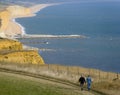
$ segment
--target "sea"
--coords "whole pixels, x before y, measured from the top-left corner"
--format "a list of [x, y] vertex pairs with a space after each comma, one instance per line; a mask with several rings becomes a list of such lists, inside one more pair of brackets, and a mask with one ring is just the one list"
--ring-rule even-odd
[[[47, 7], [38, 12], [36, 16], [32, 17], [24, 18], [19, 18], [15, 20], [24, 27], [26, 34], [37, 35], [44, 35], [47, 37], [41, 38], [20, 38], [17, 40], [19, 40], [29, 46], [39, 48], [39, 52], [45, 61], [46, 64], [57, 64], [71, 66], [79, 66], [89, 68], [101, 69], [100, 70], [113, 72], [120, 73], [120, 2], [108, 1], [102, 1], [100, 2], [67, 2], [60, 4], [52, 6]], [[87, 37], [85, 38], [76, 38], [70, 37], [66, 38], [62, 37], [48, 38], [47, 35], [82, 35]]]

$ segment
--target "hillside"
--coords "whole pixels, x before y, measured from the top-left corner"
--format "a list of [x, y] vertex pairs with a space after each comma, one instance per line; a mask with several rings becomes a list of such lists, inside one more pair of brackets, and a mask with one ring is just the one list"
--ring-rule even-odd
[[[93, 80], [92, 84], [92, 88], [90, 92], [86, 90], [86, 86], [85, 84], [84, 89], [85, 90], [81, 91], [79, 85], [78, 80], [81, 74], [75, 71], [74, 72], [74, 73], [72, 72], [74, 68], [75, 67], [70, 67], [69, 66], [69, 71], [67, 70], [63, 70], [63, 68], [68, 68], [68, 67], [64, 66], [58, 66], [57, 64], [57, 68], [56, 67], [55, 69], [56, 65], [44, 65], [22, 64], [9, 64], [0, 63], [0, 83], [4, 84], [5, 89], [6, 89], [10, 88], [8, 92], [7, 93], [13, 93], [9, 95], [11, 95], [17, 93], [18, 93], [21, 95], [28, 95], [27, 92], [28, 91], [35, 93], [30, 95], [36, 95], [36, 90], [38, 94], [47, 95], [120, 95], [120, 83], [119, 85], [120, 80], [116, 78], [112, 78], [112, 76], [110, 76], [110, 79], [106, 78], [103, 78], [102, 75], [104, 76], [104, 73], [106, 72], [100, 71], [101, 75], [102, 74], [100, 78], [98, 77], [95, 75], [96, 70], [93, 70], [94, 72], [91, 73], [92, 79]], [[89, 71], [85, 68], [83, 68], [79, 67], [80, 72], [84, 75]], [[7, 77], [4, 74], [4, 77], [1, 77], [1, 72], [4, 73], [6, 73]], [[1, 85], [0, 88], [3, 92], [4, 91], [4, 87], [3, 89]], [[10, 85], [15, 82], [17, 84]], [[9, 82], [3, 82], [3, 80], [7, 81]], [[23, 82], [26, 80], [27, 84]], [[115, 76], [115, 73], [112, 74]], [[14, 92], [13, 89], [16, 89]], [[11, 79], [12, 77], [12, 81], [10, 81]], [[16, 92], [16, 90], [18, 91], [20, 92]], [[19, 85], [20, 86], [16, 86], [16, 85]], [[98, 80], [97, 80], [98, 78], [100, 79]], [[3, 95], [5, 93], [1, 94]], [[55, 70], [56, 68], [57, 70]], [[84, 73], [83, 71], [84, 69]], [[23, 79], [24, 77], [24, 81]], [[9, 94], [5, 94], [7, 95]], [[59, 67], [59, 70], [58, 68]], [[21, 81], [18, 81], [19, 80]], [[36, 85], [37, 84], [39, 85]], [[44, 93], [46, 94], [43, 94]]]
[[[90, 92], [86, 91], [81, 91], [79, 87], [68, 82], [63, 82], [56, 79], [53, 80], [53, 81], [46, 77], [46, 79], [39, 76], [40, 75], [35, 75], [27, 73], [23, 73], [23, 74], [21, 73], [15, 74], [15, 72], [9, 73], [11, 72], [4, 71], [4, 72], [0, 70], [0, 95], [89, 95], [87, 94], [91, 95], [95, 95]], [[28, 74], [30, 75], [27, 75]]]

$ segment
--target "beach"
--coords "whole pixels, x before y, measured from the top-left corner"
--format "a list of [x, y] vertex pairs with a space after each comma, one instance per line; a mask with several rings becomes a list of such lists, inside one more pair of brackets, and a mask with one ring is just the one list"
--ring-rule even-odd
[[36, 13], [47, 7], [55, 5], [57, 5], [60, 3], [56, 3], [52, 4], [40, 4], [32, 6], [27, 8], [28, 7], [24, 7], [16, 5], [12, 6], [8, 6], [4, 11], [0, 12], [0, 19], [3, 21], [1, 21], [2, 23], [0, 29], [0, 35], [1, 37], [16, 38], [22, 37], [27, 38], [37, 38], [39, 37], [42, 38], [40, 37], [45, 38], [86, 38], [86, 36], [78, 35], [46, 35], [36, 34], [38, 35], [34, 34], [36, 35], [32, 34], [33, 35], [26, 34], [25, 30], [23, 26], [17, 22], [16, 21], [15, 19], [19, 18], [23, 18], [36, 16]]
[[20, 24], [15, 21], [16, 18], [20, 18], [29, 17], [35, 16], [37, 12], [41, 10], [46, 7], [54, 5], [55, 4], [40, 4], [33, 6], [29, 7], [29, 8], [16, 5], [10, 6], [8, 6], [5, 10], [0, 12], [1, 25], [0, 28], [0, 35], [1, 37], [14, 38], [14, 36], [19, 35], [23, 35], [25, 34], [25, 30], [24, 29]]

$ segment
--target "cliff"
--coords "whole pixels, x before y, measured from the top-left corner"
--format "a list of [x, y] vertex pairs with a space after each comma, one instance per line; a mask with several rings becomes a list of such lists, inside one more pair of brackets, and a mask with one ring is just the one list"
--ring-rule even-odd
[[39, 5], [35, 5], [30, 7], [25, 7], [17, 5], [6, 6], [3, 11], [3, 8], [0, 12], [0, 37], [8, 38], [9, 36], [9, 38], [13, 37], [17, 35], [22, 35], [24, 34], [20, 25], [19, 23], [18, 25], [17, 21], [16, 23], [14, 19], [16, 18], [27, 17], [31, 17], [36, 15], [35, 13], [41, 10], [46, 7], [51, 6], [54, 4], [37, 4]]
[[9, 50], [15, 50], [13, 51], [18, 50], [22, 50], [23, 48], [22, 47], [22, 43], [21, 43], [17, 41], [4, 38], [5, 39], [1, 38], [0, 39], [0, 51], [2, 51], [6, 50], [4, 51]]
[[4, 12], [0, 12], [0, 16], [1, 22], [0, 32], [4, 32], [8, 25], [10, 17], [10, 13], [7, 11], [2, 11]]
[[13, 63], [28, 64], [44, 64], [44, 60], [42, 58], [38, 53], [36, 50], [24, 50], [22, 45], [23, 44], [19, 42], [19, 41], [7, 39], [5, 38], [0, 38], [0, 61], [4, 63]]
[[20, 63], [25, 64], [23, 63], [28, 64], [26, 63], [35, 64], [44, 64], [44, 62], [42, 58], [38, 53], [37, 51], [33, 50], [24, 50], [23, 47], [22, 43], [19, 43], [21, 42], [15, 40], [7, 39], [8, 38], [15, 37], [13, 36], [20, 34], [18, 35], [22, 35], [23, 30], [22, 32], [20, 25], [15, 22], [14, 20], [15, 18], [26, 17], [33, 15], [32, 13], [31, 15], [31, 10], [29, 8], [21, 7], [23, 6], [13, 5], [14, 6], [9, 6], [5, 8], [5, 9], [0, 12], [0, 37], [3, 37], [1, 38], [0, 39], [0, 61], [4, 63], [6, 62], [9, 63]]

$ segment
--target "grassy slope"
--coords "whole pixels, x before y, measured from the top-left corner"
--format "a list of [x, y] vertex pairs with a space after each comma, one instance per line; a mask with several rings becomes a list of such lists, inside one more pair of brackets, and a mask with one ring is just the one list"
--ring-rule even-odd
[[60, 95], [61, 91], [55, 87], [49, 85], [34, 81], [30, 80], [26, 78], [25, 80], [25, 78], [12, 76], [2, 73], [0, 73], [0, 95]]
[[[12, 77], [7, 75], [1, 75], [1, 73], [0, 73], [0, 95], [13, 95], [17, 95], [17, 89], [21, 94], [18, 95], [28, 95], [27, 92], [32, 91], [30, 95], [36, 95], [36, 93], [38, 93], [37, 95], [42, 93], [42, 95], [87, 95], [88, 93], [86, 94], [79, 92], [74, 91], [74, 88], [75, 90], [79, 90], [78, 88], [76, 89], [77, 88], [71, 87], [73, 88], [67, 88], [63, 86], [56, 85], [56, 83], [59, 83], [57, 79], [53, 86], [53, 83], [52, 85], [44, 82], [39, 81], [39, 82], [34, 81], [29, 79], [30, 78], [21, 79], [21, 77], [19, 78], [16, 76]], [[94, 95], [120, 95], [120, 81], [119, 79], [115, 80], [114, 81], [110, 79], [111, 80], [106, 80], [100, 79], [99, 81], [95, 82], [95, 80], [93, 81], [92, 86], [92, 90], [90, 92], [94, 93]], [[31, 72], [31, 74], [34, 74], [29, 76], [34, 76], [35, 74], [40, 75], [42, 75], [39, 73], [45, 70], [46, 70], [45, 67], [49, 70], [52, 66], [54, 67], [54, 65], [53, 65], [49, 66], [49, 69], [45, 66], [31, 65], [20, 65], [20, 67], [17, 63], [15, 66], [12, 64], [10, 64], [10, 67], [8, 64], [4, 65], [1, 64], [0, 67], [1, 68], [6, 68], [5, 73], [7, 69], [7, 68], [11, 70], [9, 71], [13, 70], [12, 71], [11, 73], [18, 74], [20, 73], [18, 72], [20, 68], [20, 72], [21, 70], [25, 73], [26, 72], [27, 73]], [[8, 91], [1, 88], [4, 87], [3, 84], [1, 87], [1, 84], [4, 83], [6, 89], [9, 89], [10, 91], [6, 93], [13, 93], [11, 94], [7, 94], [3, 93], [1, 94], [1, 92], [6, 91]], [[45, 76], [48, 78], [46, 79], [51, 81], [52, 76], [50, 77]], [[16, 84], [13, 83], [11, 79], [13, 79], [13, 82], [14, 80]], [[55, 74], [56, 71], [55, 71], [51, 73], [54, 74]], [[36, 77], [40, 79], [43, 77]], [[64, 77], [62, 80], [62, 82], [64, 78], [65, 79], [65, 76]], [[6, 84], [7, 82], [5, 81], [8, 81], [8, 84]], [[11, 86], [9, 85], [12, 85], [12, 88], [10, 88]], [[22, 74], [22, 75], [26, 75], [27, 74]], [[16, 89], [16, 85], [18, 86]], [[0, 71], [3, 70], [1, 69], [0, 69]], [[66, 75], [66, 76], [70, 76], [68, 75]], [[53, 80], [55, 78], [54, 76]], [[78, 85], [78, 83], [75, 84]], [[50, 72], [49, 75], [51, 74]], [[17, 68], [16, 66], [17, 64]], [[35, 67], [37, 66], [37, 68]], [[55, 77], [57, 78], [57, 76]], [[15, 91], [13, 90], [15, 89]], [[25, 69], [25, 72], [24, 71]], [[14, 94], [13, 92], [14, 91]], [[64, 94], [61, 94], [62, 93]]]
[[[81, 92], [76, 91], [76, 89], [70, 88], [66, 86], [63, 86], [52, 83], [52, 84], [48, 82], [47, 83], [44, 81], [45, 82], [41, 81], [40, 80], [40, 79], [33, 78], [26, 76], [19, 75], [15, 74], [7, 73], [0, 72], [0, 95], [85, 95], [89, 93], [85, 91], [83, 92], [79, 91]], [[81, 94], [84, 93], [86, 94]], [[93, 94], [88, 94], [91, 95]]]

